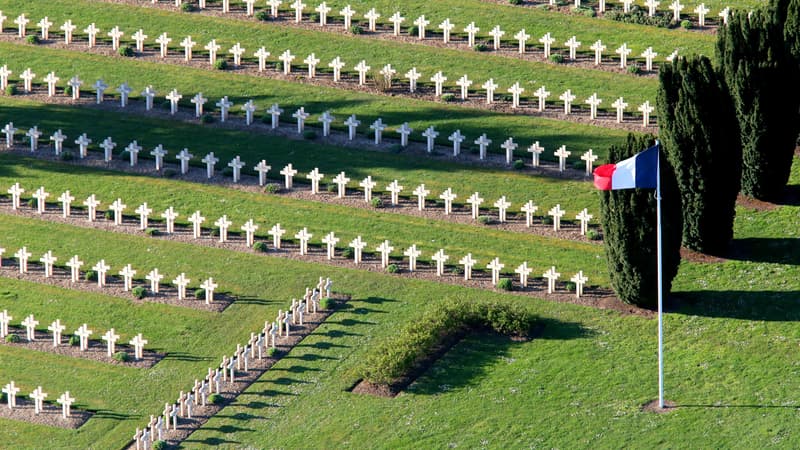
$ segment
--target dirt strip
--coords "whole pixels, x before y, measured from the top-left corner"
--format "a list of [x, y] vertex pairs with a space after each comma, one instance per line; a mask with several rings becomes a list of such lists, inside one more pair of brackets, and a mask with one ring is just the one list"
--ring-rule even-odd
[[[304, 325], [292, 325], [289, 336], [280, 337], [276, 339], [276, 346], [278, 353], [274, 357], [250, 358], [247, 371], [241, 370], [235, 371], [234, 382], [226, 381], [220, 381], [220, 395], [223, 399], [217, 404], [207, 403], [205, 407], [199, 404], [192, 407], [191, 418], [179, 416], [177, 429], [173, 430], [171, 425], [168, 430], [165, 419], [162, 439], [172, 446], [176, 446], [185, 440], [196, 430], [211, 419], [218, 412], [231, 403], [275, 364], [318, 327], [343, 304], [350, 300], [349, 296], [333, 293], [334, 308], [329, 310], [319, 310], [315, 313], [304, 314]], [[132, 440], [127, 448], [132, 450], [137, 448]], [[202, 380], [207, 374], [202, 374], [198, 379]], [[191, 391], [191, 386], [187, 386], [186, 392]], [[158, 440], [157, 432], [153, 440]], [[161, 412], [153, 415], [157, 417]]]
[[[495, 94], [495, 102], [487, 105], [485, 94], [474, 93], [467, 99], [454, 98], [449, 104], [475, 109], [486, 110], [507, 114], [528, 115], [591, 125], [606, 128], [640, 132], [656, 133], [658, 129], [653, 116], [649, 127], [643, 127], [641, 116], [628, 114], [621, 123], [616, 123], [616, 112], [599, 108], [595, 119], [591, 119], [588, 106], [578, 99], [572, 105], [571, 114], [565, 116], [563, 105], [547, 104], [543, 111], [538, 111], [538, 100], [533, 98], [521, 98], [519, 108], [512, 108], [510, 100], [502, 100], [508, 96], [503, 89]], [[326, 70], [326, 64], [318, 67], [314, 79], [306, 76], [307, 71], [297, 65], [293, 65], [293, 72], [287, 75], [280, 71], [276, 70], [274, 62], [267, 65], [266, 70], [259, 71], [257, 62], [243, 58], [241, 66], [233, 67], [232, 63], [226, 72], [248, 76], [261, 77], [311, 85], [342, 89], [390, 97], [402, 97], [441, 103], [443, 99], [435, 97], [435, 89], [432, 84], [420, 82], [416, 91], [411, 94], [405, 84], [397, 83], [384, 90], [379, 89], [371, 82], [365, 85], [358, 85], [358, 74], [343, 73], [339, 82], [333, 81], [333, 73]], [[213, 70], [208, 63], [208, 59], [196, 53], [191, 61], [185, 61], [182, 52], [173, 51], [162, 59], [158, 49], [145, 47], [143, 53], [136, 52], [132, 58], [153, 63], [169, 64], [206, 70]], [[110, 43], [103, 43], [98, 36], [97, 46], [90, 48], [79, 38], [74, 38], [72, 44], [67, 45], [51, 33], [51, 39], [41, 41], [37, 46], [104, 55], [108, 57], [126, 59], [113, 50]], [[11, 42], [21, 45], [28, 45], [15, 34], [4, 31], [0, 36], [0, 41]], [[240, 97], [241, 93], [228, 93], [235, 97]], [[82, 90], [89, 90], [88, 85]], [[19, 72], [25, 69], [13, 70]], [[210, 104], [206, 109], [212, 109]]]
[[[69, 418], [62, 417], [62, 408], [60, 404], [55, 403], [55, 398], [50, 402], [44, 402], [43, 407], [39, 414], [35, 414], [34, 402], [28, 399], [28, 392], [20, 391], [16, 397], [16, 406], [13, 410], [8, 408], [5, 400], [0, 407], [0, 418], [13, 420], [35, 424], [68, 429], [78, 429], [91, 418], [95, 413], [78, 409], [73, 406], [71, 409]], [[53, 396], [53, 392], [48, 395]], [[74, 392], [70, 394], [74, 397]]]

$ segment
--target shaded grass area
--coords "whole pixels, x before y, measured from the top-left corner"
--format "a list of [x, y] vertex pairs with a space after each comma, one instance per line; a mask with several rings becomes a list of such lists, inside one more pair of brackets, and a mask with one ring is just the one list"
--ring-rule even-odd
[[[285, 111], [282, 119], [292, 123], [291, 113], [302, 106], [312, 115], [306, 120], [309, 125], [318, 124], [318, 116], [328, 109], [338, 119], [331, 128], [347, 130], [343, 123], [349, 115], [356, 114], [362, 123], [358, 131], [371, 134], [368, 126], [380, 117], [390, 127], [385, 132], [387, 136], [398, 136], [394, 130], [406, 121], [415, 130], [411, 139], [423, 141], [421, 134], [428, 126], [435, 126], [440, 133], [438, 144], [452, 146], [447, 137], [458, 129], [465, 135], [470, 143], [485, 132], [495, 143], [489, 150], [501, 154], [500, 144], [511, 136], [521, 145], [519, 155], [536, 140], [549, 150], [543, 156], [548, 159], [559, 146], [566, 145], [568, 150], [582, 153], [591, 147], [603, 154], [608, 146], [625, 136], [625, 132], [569, 122], [518, 115], [511, 115], [405, 98], [395, 98], [260, 78], [167, 65], [157, 64], [0, 42], [0, 64], [6, 64], [16, 73], [11, 77], [15, 80], [26, 67], [43, 77], [50, 71], [56, 71], [64, 85], [76, 73], [85, 82], [84, 89], [93, 92], [88, 86], [101, 77], [110, 86], [106, 95], [112, 94], [122, 82], [128, 82], [134, 90], [130, 99], [141, 98], [139, 93], [149, 84], [159, 93], [154, 105], [168, 109], [168, 102], [164, 99], [171, 89], [176, 89], [184, 95], [181, 107], [195, 109], [189, 100], [199, 91], [210, 99], [204, 110], [215, 111], [213, 105], [226, 94], [234, 105], [230, 113], [243, 119], [241, 106], [251, 98], [258, 108], [257, 118], [272, 104], [277, 102]], [[113, 70], [108, 69], [113, 61]]]

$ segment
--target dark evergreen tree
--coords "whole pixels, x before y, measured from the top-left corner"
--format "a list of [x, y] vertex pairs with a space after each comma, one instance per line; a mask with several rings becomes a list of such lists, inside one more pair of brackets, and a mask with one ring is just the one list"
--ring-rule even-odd
[[659, 76], [660, 84], [657, 98], [660, 136], [666, 156], [674, 169], [681, 195], [683, 219], [683, 245], [691, 249], [706, 253], [721, 254], [725, 252], [732, 238], [736, 198], [740, 189], [741, 169], [741, 148], [736, 115], [727, 87], [714, 70], [708, 57], [679, 58], [672, 64], [662, 65]]
[[738, 10], [731, 18], [727, 26], [720, 27], [718, 31], [717, 52], [718, 66], [731, 92], [738, 118], [743, 151], [742, 192], [746, 195], [765, 200], [778, 198], [782, 193], [789, 177], [796, 140], [800, 129], [798, 110], [800, 106], [800, 67], [792, 54], [793, 42], [787, 42], [785, 38], [796, 40], [797, 32], [784, 27], [784, 22], [790, 19], [788, 15], [792, 11], [792, 23], [797, 23], [797, 0], [776, 0], [767, 8], [758, 9], [749, 14]]
[[[601, 197], [601, 208], [604, 240], [611, 283], [619, 298], [627, 303], [649, 308], [657, 306], [657, 278], [656, 205], [654, 189], [627, 189], [623, 190], [603, 191]], [[663, 287], [665, 296], [670, 292], [672, 280], [677, 273], [680, 257], [681, 229], [680, 197], [672, 168], [661, 151], [662, 230], [663, 250]], [[629, 134], [627, 140], [623, 145], [610, 147], [609, 160], [615, 163], [630, 157], [654, 144], [654, 137]]]

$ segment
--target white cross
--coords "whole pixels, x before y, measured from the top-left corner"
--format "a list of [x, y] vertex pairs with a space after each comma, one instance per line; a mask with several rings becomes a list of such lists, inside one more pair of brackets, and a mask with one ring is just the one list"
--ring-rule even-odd
[[120, 106], [124, 108], [127, 106], [128, 99], [129, 95], [132, 91], [132, 88], [125, 82], [119, 86], [116, 91], [120, 93]]
[[286, 232], [286, 230], [281, 228], [280, 224], [278, 223], [272, 227], [267, 233], [273, 237], [273, 246], [277, 249], [281, 249], [281, 238]]
[[218, 284], [213, 282], [213, 278], [207, 278], [199, 287], [204, 290], [205, 298], [205, 303], [208, 304], [212, 303], [214, 300], [213, 295], [216, 288], [218, 288]]
[[270, 14], [273, 18], [277, 18], [278, 16], [278, 9], [282, 2], [281, 0], [267, 0], [267, 5], [271, 6], [270, 7]]
[[553, 220], [553, 230], [557, 232], [560, 228], [560, 222], [561, 218], [566, 212], [560, 208], [560, 203], [555, 206], [548, 211], [548, 215], [552, 216]]
[[258, 58], [259, 72], [263, 72], [266, 68], [266, 60], [270, 55], [271, 53], [267, 51], [264, 47], [261, 47], [253, 54]]
[[50, 28], [53, 24], [53, 22], [49, 21], [48, 17], [46, 16], [40, 20], [37, 25], [41, 30], [41, 35], [43, 40], [48, 40], [49, 38], [49, 30]]
[[245, 224], [241, 226], [241, 230], [246, 232], [246, 243], [247, 247], [253, 247], [254, 243], [254, 233], [258, 230], [259, 226], [250, 218]]
[[299, 108], [292, 116], [296, 119], [297, 123], [297, 133], [299, 134], [303, 133], [305, 121], [310, 115], [309, 113], [305, 112], [304, 107]]
[[446, 78], [440, 70], [429, 80], [435, 83], [435, 96], [439, 98], [442, 94], [443, 83], [447, 80], [447, 76]]
[[38, 415], [43, 409], [43, 402], [45, 398], [47, 398], [48, 394], [43, 392], [41, 386], [39, 386], [28, 396], [34, 400], [35, 414]]
[[341, 240], [335, 236], [334, 232], [331, 232], [325, 236], [322, 241], [327, 247], [327, 259], [332, 260], [334, 256], [335, 250], [335, 245]]
[[623, 6], [623, 12], [627, 14], [628, 13], [630, 13], [630, 7], [633, 2], [633, 0], [622, 0]]
[[349, 243], [349, 247], [354, 248], [354, 260], [355, 264], [360, 264], [362, 257], [362, 253], [363, 249], [367, 246], [367, 243], [363, 241], [360, 235], [355, 239]]
[[92, 87], [96, 90], [96, 103], [101, 104], [104, 99], [104, 93], [108, 86], [103, 79], [98, 79]]
[[191, 36], [187, 36], [181, 41], [180, 46], [184, 48], [184, 60], [188, 62], [192, 60], [193, 55], [192, 53], [193, 47], [197, 46], [197, 42], [192, 40]]
[[106, 34], [112, 38], [112, 49], [116, 51], [119, 49], [120, 39], [124, 34], [119, 28], [120, 27], [116, 26]]
[[320, 20], [319, 24], [323, 27], [327, 25], [327, 14], [333, 9], [327, 5], [325, 1], [315, 8], [315, 11], [319, 13]]
[[425, 19], [427, 18], [423, 15], [419, 17], [412, 23], [418, 27], [418, 38], [421, 39], [425, 39], [425, 30], [426, 26], [430, 24], [430, 21]]
[[623, 97], [619, 97], [612, 105], [616, 110], [616, 119], [617, 123], [621, 123], [623, 120], [624, 111], [628, 104], [624, 101]]
[[552, 94], [546, 90], [544, 85], [537, 89], [533, 94], [539, 99], [538, 107], [538, 111], [540, 112], [544, 111], [545, 107], [545, 100]]
[[551, 46], [555, 41], [555, 37], [554, 39], [549, 32], [542, 36], [538, 41], [544, 45], [544, 58], [548, 60], [550, 56]]
[[506, 196], [503, 196], [495, 202], [494, 206], [498, 208], [499, 212], [499, 222], [502, 223], [506, 222], [507, 210], [512, 204], [506, 198]]
[[92, 267], [92, 270], [96, 271], [98, 276], [98, 287], [104, 287], [106, 283], [106, 275], [108, 271], [112, 268], [108, 265], [107, 265], [104, 259], [101, 259], [96, 265]]
[[341, 75], [341, 70], [345, 65], [345, 64], [338, 55], [336, 58], [331, 61], [331, 62], [327, 65], [333, 69], [333, 75], [334, 82], [339, 82]]
[[560, 277], [560, 273], [556, 272], [555, 266], [551, 266], [544, 274], [543, 272], [543, 277], [547, 279], [548, 283], [548, 294], [552, 294], [555, 289], [555, 281]]
[[449, 18], [446, 18], [439, 26], [439, 27], [443, 32], [443, 41], [445, 44], [449, 42], [450, 38], [450, 33], [455, 26], [455, 25], [451, 23]]
[[65, 139], [66, 141], [67, 136], [63, 134], [62, 130], [60, 129], [50, 137], [50, 140], [54, 142], [55, 154], [60, 155], [63, 149], [63, 143]]
[[96, 199], [95, 194], [91, 194], [82, 204], [87, 207], [88, 211], [88, 219], [91, 223], [95, 221], [96, 212], [96, 208], [100, 205], [100, 201]]
[[590, 149], [579, 158], [585, 162], [586, 166], [586, 175], [591, 175], [593, 171], [593, 163], [598, 159], [598, 155], [593, 154], [592, 148]]
[[114, 212], [114, 223], [118, 226], [122, 224], [123, 217], [122, 212], [126, 209], [127, 205], [124, 204], [120, 198], [117, 198], [108, 208]]
[[155, 97], [156, 93], [152, 86], [147, 86], [144, 91], [142, 91], [141, 95], [145, 97], [146, 105], [146, 111], [148, 111], [152, 110], [153, 106], [153, 98]]
[[527, 201], [520, 210], [526, 213], [526, 227], [531, 228], [533, 221], [533, 214], [538, 210], [538, 206], [535, 205], [532, 200]]
[[643, 127], [649, 126], [649, 121], [650, 115], [655, 109], [649, 101], [646, 101], [638, 107], [638, 111], [642, 112], [643, 116]]
[[649, 47], [640, 55], [646, 59], [646, 67], [645, 67], [647, 71], [652, 71], [652, 65], [653, 59], [659, 54], [655, 52], [654, 52], [652, 48], [653, 47]]
[[378, 184], [374, 181], [373, 181], [371, 176], [367, 176], [366, 178], [362, 180], [359, 184], [364, 190], [365, 202], [371, 202], [372, 196], [372, 189]]
[[364, 16], [368, 21], [368, 27], [369, 31], [376, 32], [376, 21], [381, 15], [373, 8], [367, 12]]
[[346, 186], [350, 179], [346, 177], [345, 171], [341, 171], [332, 181], [338, 186], [338, 190], [337, 197], [340, 198], [344, 198], [346, 194]]
[[160, 281], [164, 278], [164, 275], [159, 273], [158, 269], [155, 268], [145, 276], [146, 280], [150, 281], [151, 290], [154, 294], [158, 294], [159, 292]]
[[318, 59], [313, 52], [303, 61], [308, 65], [308, 78], [314, 78], [316, 74], [316, 67], [318, 63], [322, 60]]
[[[577, 48], [581, 46], [581, 42], [576, 40], [576, 36], [572, 36], [564, 45], [568, 47], [569, 49], [569, 59], [571, 60], [575, 60], [576, 56], [576, 52]], [[578, 1], [580, 0], [575, 0]]]
[[171, 115], [176, 114], [178, 107], [178, 103], [182, 98], [183, 96], [179, 94], [177, 90], [173, 89], [166, 97], [167, 100], [170, 101], [170, 111]]
[[[5, 338], [8, 334], [8, 326], [13, 318], [12, 316], [9, 316], [7, 310], [0, 311], [0, 338]], [[5, 390], [2, 392], [6, 392]]]
[[443, 192], [439, 197], [440, 199], [444, 200], [445, 206], [445, 215], [451, 214], [452, 210], [452, 202], [457, 198], [456, 194], [452, 192], [452, 188], [449, 188]]
[[143, 52], [143, 46], [144, 42], [148, 37], [149, 36], [145, 35], [142, 29], [140, 29], [132, 35], [132, 37], [136, 43], [137, 50], [139, 53]]
[[427, 152], [430, 153], [433, 151], [435, 143], [435, 138], [441, 133], [435, 131], [435, 127], [431, 126], [424, 131], [421, 135], [427, 139]]
[[139, 215], [140, 219], [140, 230], [144, 231], [148, 225], [148, 216], [154, 211], [148, 207], [146, 202], [137, 207], [137, 208], [134, 212]]
[[213, 39], [204, 47], [209, 53], [209, 64], [213, 66], [216, 61], [217, 53], [222, 47], [218, 44], [217, 44], [215, 39]]
[[7, 65], [3, 65], [0, 69], [0, 89], [4, 90], [7, 88], [8, 84], [8, 78], [13, 72], [8, 69]]
[[213, 224], [219, 228], [219, 242], [223, 243], [227, 241], [228, 237], [228, 228], [232, 225], [232, 221], [228, 220], [227, 215], [222, 216]]
[[313, 234], [309, 233], [305, 226], [301, 231], [295, 234], [295, 238], [300, 241], [300, 255], [306, 255], [308, 251], [308, 242], [313, 236]]
[[56, 93], [56, 83], [61, 79], [56, 76], [54, 72], [50, 72], [43, 80], [48, 84], [48, 97], [53, 97]]
[[458, 129], [447, 138], [453, 143], [453, 156], [458, 156], [461, 151], [461, 143], [467, 138], [461, 134], [460, 129]]
[[187, 278], [184, 273], [182, 273], [171, 282], [177, 286], [178, 292], [178, 300], [183, 300], [186, 296], [186, 288], [190, 282], [190, 279]]
[[417, 84], [417, 80], [421, 77], [421, 73], [417, 71], [416, 67], [412, 67], [410, 71], [405, 74], [405, 77], [409, 79], [409, 89], [412, 94], [416, 91]]
[[233, 55], [234, 63], [234, 65], [239, 66], [241, 63], [241, 56], [245, 53], [246, 49], [241, 46], [240, 43], [237, 42], [233, 47], [229, 49], [229, 53]]
[[76, 75], [71, 78], [68, 83], [71, 89], [72, 99], [77, 101], [80, 97], [80, 87], [84, 82]]
[[593, 120], [597, 118], [597, 107], [602, 103], [602, 99], [598, 98], [596, 93], [594, 93], [584, 101], [590, 106], [590, 118]]
[[468, 33], [468, 46], [471, 48], [475, 46], [475, 36], [480, 29], [481, 28], [476, 27], [475, 23], [471, 22], [468, 26], [464, 28], [464, 32]]
[[46, 192], [44, 187], [42, 186], [33, 193], [32, 197], [37, 200], [37, 213], [42, 215], [45, 211], [46, 207], [46, 199], [51, 195], [47, 192]]
[[726, 7], [723, 9], [717, 15], [723, 19], [723, 24], [726, 25], [728, 24], [728, 20], [731, 12], [730, 7]]
[[386, 64], [378, 73], [383, 76], [386, 83], [388, 87], [391, 87], [393, 78], [397, 71], [390, 64]]
[[394, 36], [400, 36], [400, 28], [401, 24], [405, 21], [405, 17], [401, 16], [400, 12], [396, 12], [388, 19], [393, 25], [393, 32]]
[[571, 114], [571, 106], [572, 102], [576, 99], [575, 95], [570, 92], [572, 91], [568, 89], [568, 90], [561, 94], [562, 95], [558, 98], [564, 101], [564, 114], [567, 115]]
[[386, 126], [383, 122], [381, 118], [378, 118], [371, 126], [370, 124], [370, 129], [374, 130], [374, 141], [375, 145], [380, 145], [382, 138], [382, 133]]
[[381, 267], [386, 268], [389, 263], [389, 259], [390, 253], [395, 249], [390, 244], [389, 240], [384, 240], [375, 250], [381, 253]]
[[34, 127], [29, 129], [26, 133], [26, 135], [30, 140], [30, 146], [31, 152], [35, 152], [38, 147], [38, 141], [42, 134], [42, 132], [38, 130], [38, 126], [34, 126]]
[[679, 0], [675, 0], [669, 5], [668, 9], [672, 10], [673, 12], [673, 21], [678, 22], [680, 21], [680, 15], [681, 11], [685, 8], [685, 5], [681, 4]]
[[96, 27], [95, 23], [91, 23], [87, 28], [83, 30], [88, 36], [88, 46], [91, 48], [95, 46], [96, 42], [96, 36], [100, 31], [100, 29]]
[[500, 262], [499, 258], [495, 257], [486, 267], [491, 270], [492, 274], [492, 285], [496, 286], [498, 284], [499, 280], [500, 271], [506, 266]]
[[298, 170], [294, 169], [290, 163], [282, 169], [279, 173], [284, 176], [285, 186], [286, 189], [291, 189], [293, 184], [293, 178], [298, 172]]
[[322, 178], [324, 178], [324, 174], [320, 173], [318, 168], [314, 168], [312, 171], [307, 174], [306, 178], [311, 181], [311, 192], [313, 196], [319, 193], [319, 183]]
[[160, 171], [163, 167], [163, 159], [168, 153], [163, 147], [160, 143], [155, 149], [150, 152], [150, 155], [155, 157], [155, 170]]
[[285, 111], [276, 104], [272, 104], [270, 108], [266, 112], [271, 115], [271, 128], [276, 129], [279, 125], [279, 116]]
[[27, 251], [27, 247], [23, 246], [22, 248], [17, 251], [14, 255], [19, 261], [19, 270], [20, 274], [25, 274], [28, 270], [28, 260], [33, 254]]
[[305, 9], [306, 5], [300, 0], [295, 0], [295, 2], [290, 5], [295, 11], [295, 22], [299, 24], [302, 20], [302, 11]]
[[583, 294], [583, 289], [584, 285], [588, 280], [581, 270], [569, 280], [575, 283], [576, 287], [576, 297], [580, 298]]
[[112, 357], [115, 352], [115, 343], [120, 339], [120, 335], [116, 334], [114, 329], [112, 328], [106, 332], [101, 338], [102, 340], [106, 341], [107, 345], [107, 356]]
[[17, 17], [13, 22], [18, 25], [18, 37], [23, 38], [26, 36], [26, 26], [31, 20], [26, 18], [25, 14], [21, 14], [21, 15]]
[[430, 258], [436, 262], [436, 266], [437, 276], [443, 276], [444, 269], [444, 265], [447, 260], [449, 260], [449, 255], [444, 254], [444, 249], [440, 249]]
[[518, 39], [518, 50], [519, 54], [524, 54], [525, 52], [526, 41], [532, 37], [528, 34], [524, 28], [515, 34], [514, 39]]
[[40, 322], [34, 319], [34, 315], [31, 314], [24, 319], [20, 324], [26, 328], [26, 337], [29, 342], [35, 341], [35, 328]]
[[225, 122], [227, 118], [229, 109], [233, 106], [233, 103], [229, 101], [228, 96], [224, 96], [221, 100], [216, 103], [216, 107], [220, 108], [221, 114], [221, 122]]
[[65, 44], [71, 44], [73, 32], [78, 27], [73, 24], [71, 20], [67, 20], [60, 28], [64, 33]]
[[625, 68], [626, 66], [627, 57], [632, 51], [633, 50], [628, 48], [626, 43], [624, 43], [618, 48], [617, 48], [615, 52], [620, 55], [620, 68]]
[[587, 212], [589, 211], [585, 208], [578, 214], [575, 218], [581, 222], [581, 235], [586, 235], [588, 227], [588, 222], [594, 217]]
[[649, 17], [653, 17], [655, 15], [657, 7], [659, 6], [660, 2], [655, 0], [647, 0], [643, 3], [648, 7], [648, 15]]
[[469, 87], [473, 84], [473, 81], [468, 79], [466, 74], [460, 78], [456, 81], [456, 85], [461, 88], [461, 100], [468, 100], [468, 91]]
[[20, 392], [20, 388], [16, 387], [13, 381], [3, 387], [2, 392], [7, 393], [7, 400], [9, 409], [13, 409], [13, 407], [16, 407], [16, 395]]
[[74, 403], [75, 399], [74, 397], [71, 397], [69, 391], [65, 391], [56, 401], [62, 405], [62, 418], [69, 418], [71, 415], [71, 405]]
[[65, 265], [71, 269], [71, 282], [73, 283], [78, 282], [79, 278], [79, 269], [83, 266], [84, 262], [80, 260], [78, 256], [74, 255]]
[[513, 158], [513, 154], [514, 150], [518, 148], [518, 144], [513, 141], [513, 137], [509, 137], [501, 146], [506, 152], [506, 163], [511, 165]]
[[471, 205], [471, 214], [473, 219], [477, 219], [479, 215], [480, 206], [484, 201], [484, 199], [480, 197], [479, 193], [475, 192], [465, 201]]
[[61, 344], [61, 338], [62, 332], [66, 329], [65, 325], [61, 324], [60, 319], [53, 322], [48, 326], [48, 330], [53, 333], [53, 346], [56, 347]]
[[174, 224], [175, 220], [178, 216], [178, 214], [171, 205], [165, 212], [161, 214], [161, 217], [165, 219], [166, 225], [166, 232], [172, 234], [170, 233], [174, 233]]
[[291, 73], [291, 65], [292, 61], [296, 58], [295, 55], [290, 54], [292, 53], [288, 49], [280, 55], [278, 59], [283, 63], [283, 72], [285, 76]]
[[526, 90], [520, 86], [519, 82], [514, 83], [507, 91], [512, 94], [512, 108], [518, 108], [520, 104], [520, 95]]
[[114, 143], [111, 137], [107, 137], [99, 146], [104, 149], [104, 162], [110, 162], [113, 157], [113, 150], [118, 144]]
[[527, 287], [528, 276], [529, 276], [533, 269], [528, 266], [527, 262], [523, 262], [522, 264], [515, 269], [515, 273], [519, 274], [520, 278], [520, 283], [523, 287]]
[[238, 183], [240, 179], [241, 170], [245, 165], [245, 163], [241, 161], [238, 155], [228, 163], [228, 167], [232, 168], [233, 176], [233, 182]]
[[705, 17], [710, 11], [710, 9], [706, 7], [704, 3], [699, 4], [694, 10], [694, 11], [698, 16], [698, 20], [700, 28], [705, 26]]
[[88, 339], [94, 332], [88, 328], [87, 324], [84, 323], [83, 325], [79, 327], [74, 334], [80, 338], [80, 345], [79, 347], [81, 351], [86, 351], [88, 348]]
[[504, 36], [506, 32], [502, 30], [499, 25], [497, 25], [488, 33], [493, 39], [493, 49], [496, 51], [500, 49], [502, 36]]
[[418, 197], [418, 210], [421, 211], [425, 209], [425, 202], [426, 196], [430, 194], [430, 190], [426, 189], [424, 183], [415, 188], [412, 194]]
[[264, 186], [266, 183], [266, 179], [267, 173], [271, 170], [271, 166], [267, 164], [265, 160], [262, 160], [252, 169], [258, 172], [259, 182], [259, 186]]
[[601, 40], [597, 41], [589, 48], [595, 52], [595, 60], [594, 64], [597, 65], [601, 65], [602, 53], [607, 47], [603, 45]]
[[79, 146], [79, 157], [82, 159], [87, 156], [87, 151], [88, 145], [92, 143], [92, 140], [87, 137], [86, 133], [83, 133], [74, 143]]
[[161, 58], [166, 58], [168, 50], [168, 44], [173, 40], [167, 36], [167, 33], [163, 33], [154, 41], [160, 45], [160, 54]]
[[323, 124], [323, 136], [328, 137], [330, 133], [330, 127], [331, 123], [335, 121], [335, 117], [329, 111], [325, 111], [317, 120]]
[[205, 222], [206, 218], [201, 215], [200, 211], [196, 211], [190, 216], [186, 219], [193, 225], [193, 238], [198, 240], [201, 236], [202, 230], [201, 225]]
[[128, 343], [134, 347], [134, 356], [136, 360], [142, 359], [143, 349], [144, 345], [148, 344], [148, 341], [143, 338], [141, 333], [139, 333]]
[[30, 68], [26, 68], [19, 77], [24, 81], [23, 87], [25, 92], [30, 92], [32, 89], [32, 81], [36, 76], [36, 74], [32, 72]]
[[386, 188], [391, 194], [391, 205], [396, 206], [399, 202], [399, 193], [403, 191], [403, 186], [399, 185], [398, 179], [397, 181], [396, 179], [390, 183]]
[[189, 152], [187, 148], [184, 148], [176, 157], [180, 162], [181, 174], [186, 174], [188, 171], [188, 165], [190, 160], [195, 157]]
[[416, 262], [417, 258], [422, 254], [417, 248], [415, 244], [410, 247], [404, 251], [404, 256], [407, 256], [409, 259], [409, 271], [412, 272], [416, 270]]
[[20, 187], [19, 183], [16, 183], [10, 187], [7, 191], [12, 197], [12, 210], [17, 210], [20, 206], [20, 197], [25, 191], [25, 189]]

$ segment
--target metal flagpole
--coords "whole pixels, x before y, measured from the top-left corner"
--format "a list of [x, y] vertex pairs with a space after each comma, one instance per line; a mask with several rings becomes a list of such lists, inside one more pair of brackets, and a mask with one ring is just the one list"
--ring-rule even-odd
[[661, 215], [661, 192], [660, 159], [660, 143], [656, 139], [657, 157], [657, 184], [656, 188], [657, 216], [657, 261], [658, 317], [658, 350], [659, 408], [664, 408], [663, 383], [663, 321], [662, 317], [663, 307], [662, 270], [662, 238]]

